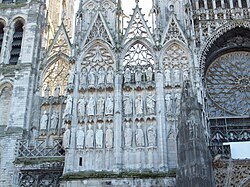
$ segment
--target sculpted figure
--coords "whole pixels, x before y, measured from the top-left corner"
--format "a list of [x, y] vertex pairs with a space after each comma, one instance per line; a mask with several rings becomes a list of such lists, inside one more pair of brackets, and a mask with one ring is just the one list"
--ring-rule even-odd
[[50, 94], [50, 88], [48, 83], [45, 90], [45, 98], [48, 99]]
[[104, 135], [102, 128], [102, 124], [98, 124], [98, 129], [96, 131], [96, 148], [103, 148], [103, 133]]
[[113, 131], [110, 124], [109, 123], [105, 134], [105, 142], [106, 148], [110, 149], [111, 148], [113, 147]]
[[170, 69], [166, 69], [165, 72], [165, 85], [167, 86], [171, 86], [171, 73]]
[[67, 116], [72, 114], [72, 109], [73, 101], [72, 103], [73, 100], [71, 95], [68, 95], [66, 102], [66, 106], [64, 111], [63, 118], [65, 118]]
[[146, 71], [146, 78], [148, 82], [149, 80], [149, 82], [153, 80], [153, 72], [151, 67], [149, 67]]
[[97, 115], [103, 115], [104, 111], [104, 107], [105, 101], [103, 97], [104, 96], [100, 96], [98, 99], [97, 104]]
[[59, 116], [58, 112], [54, 111], [51, 117], [51, 124], [50, 128], [52, 131], [52, 133], [56, 133], [56, 131], [58, 128]]
[[142, 80], [142, 72], [140, 68], [138, 68], [135, 73], [135, 81], [136, 83], [140, 83]]
[[57, 85], [54, 91], [54, 97], [59, 97], [60, 93], [60, 87], [61, 86]]
[[141, 95], [138, 95], [135, 100], [135, 104], [136, 114], [143, 114], [143, 101]]
[[155, 111], [155, 99], [153, 94], [152, 96], [151, 92], [148, 96], [147, 94], [146, 103], [146, 109], [148, 114], [153, 114]]
[[130, 123], [128, 122], [126, 122], [125, 127], [124, 133], [124, 137], [125, 147], [131, 147], [132, 145], [132, 135], [133, 133], [131, 128], [130, 127]]
[[46, 130], [47, 128], [48, 118], [48, 116], [45, 110], [42, 116], [41, 115], [40, 126], [40, 130]]
[[89, 72], [88, 77], [88, 81], [89, 85], [93, 85], [91, 86], [95, 85], [95, 78], [96, 80], [95, 74], [95, 70], [93, 69], [92, 68]]
[[93, 148], [94, 146], [94, 131], [93, 131], [91, 126], [89, 123], [87, 132], [86, 137], [85, 144], [86, 148]]
[[155, 146], [156, 144], [156, 135], [157, 137], [156, 133], [156, 129], [154, 125], [150, 125], [147, 129], [147, 133], [148, 145], [151, 146]]
[[78, 104], [78, 113], [79, 117], [84, 117], [85, 113], [85, 108], [86, 102], [84, 97], [83, 97], [79, 99]]
[[83, 148], [84, 146], [84, 139], [85, 137], [84, 132], [81, 125], [80, 127], [79, 125], [76, 135], [76, 147], [79, 148]]
[[180, 77], [180, 70], [178, 69], [174, 69], [173, 75], [174, 79], [175, 86], [179, 86], [181, 84]]
[[106, 101], [105, 112], [106, 115], [112, 115], [113, 113], [114, 104], [113, 101], [113, 97], [110, 95], [109, 95]]
[[87, 104], [87, 115], [89, 116], [93, 116], [95, 113], [95, 101], [92, 95], [89, 99], [88, 103]]
[[63, 145], [64, 149], [66, 149], [70, 147], [70, 138], [71, 134], [70, 129], [68, 124], [67, 127], [67, 128], [63, 135]]
[[125, 72], [124, 73], [124, 83], [130, 83], [131, 81], [131, 72], [129, 68], [126, 68]]
[[113, 78], [114, 80], [113, 76], [114, 78], [113, 74], [113, 70], [111, 66], [110, 68], [109, 66], [108, 71], [106, 78], [106, 83], [109, 84], [113, 84], [114, 83]]
[[30, 144], [28, 145], [33, 146], [35, 146], [36, 142], [36, 138], [40, 137], [39, 136], [38, 131], [36, 128], [37, 127], [32, 127], [30, 130]]
[[137, 147], [141, 147], [145, 146], [144, 135], [144, 133], [142, 129], [141, 128], [141, 123], [138, 123], [137, 125], [136, 134], [135, 132], [136, 140], [136, 145]]
[[99, 70], [98, 75], [98, 82], [97, 80], [98, 84], [104, 84], [105, 82], [105, 72], [103, 67], [102, 66]]
[[180, 104], [181, 94], [180, 93], [176, 93], [175, 95], [176, 107], [176, 114], [179, 115], [180, 113]]
[[132, 107], [133, 109], [132, 102], [133, 102], [130, 96], [128, 95], [126, 96], [125, 96], [123, 101], [124, 107], [124, 111], [125, 115], [129, 115], [132, 114]]
[[173, 108], [172, 102], [172, 98], [171, 94], [167, 93], [169, 94], [166, 94], [165, 99], [166, 106], [166, 110], [167, 114], [172, 114], [172, 106]]
[[75, 73], [74, 68], [72, 68], [69, 75], [68, 83], [69, 85], [73, 85], [74, 83]]
[[85, 86], [87, 85], [87, 70], [84, 68], [83, 67], [80, 79], [80, 85], [84, 87]]

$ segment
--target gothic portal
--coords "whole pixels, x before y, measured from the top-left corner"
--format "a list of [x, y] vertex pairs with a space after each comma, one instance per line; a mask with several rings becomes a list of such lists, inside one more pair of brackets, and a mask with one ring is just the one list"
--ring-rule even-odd
[[[234, 159], [230, 143], [248, 144], [250, 139], [250, 0], [157, 0], [147, 1], [131, 0], [131, 15], [127, 14], [126, 0], [81, 0], [77, 2], [70, 0], [0, 0], [0, 186], [37, 186], [41, 187], [52, 186], [72, 187], [79, 186], [159, 186], [196, 187], [233, 186], [246, 187], [250, 185], [250, 161], [246, 159]], [[146, 5], [151, 5], [145, 16]]]

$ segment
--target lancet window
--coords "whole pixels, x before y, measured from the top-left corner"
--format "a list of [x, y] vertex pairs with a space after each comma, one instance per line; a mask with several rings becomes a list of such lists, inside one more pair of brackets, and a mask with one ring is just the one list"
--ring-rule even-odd
[[0, 126], [9, 124], [8, 123], [9, 115], [11, 103], [12, 93], [13, 88], [11, 84], [7, 83], [1, 86], [0, 87], [0, 120]]
[[4, 23], [0, 20], [0, 53], [1, 53], [3, 41], [4, 35], [4, 27], [5, 27]]
[[23, 27], [24, 25], [22, 21], [20, 20], [19, 20], [15, 23], [14, 30], [12, 45], [10, 55], [10, 59], [9, 64], [14, 65], [16, 65], [18, 62], [19, 56], [20, 58], [21, 49], [23, 34]]

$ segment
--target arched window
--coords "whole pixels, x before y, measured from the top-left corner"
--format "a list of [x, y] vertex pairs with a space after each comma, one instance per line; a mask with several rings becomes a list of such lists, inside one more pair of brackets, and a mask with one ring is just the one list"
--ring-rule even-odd
[[10, 59], [9, 64], [14, 65], [16, 65], [20, 56], [22, 40], [23, 36], [23, 27], [24, 25], [22, 21], [18, 20], [15, 24], [14, 32], [13, 36], [12, 49], [11, 47]]
[[4, 35], [4, 27], [5, 27], [4, 23], [0, 20], [0, 54], [1, 52], [2, 46]]
[[1, 86], [0, 87], [0, 120], [0, 126], [6, 126], [8, 124], [10, 108], [11, 104], [12, 92], [13, 89], [11, 84], [7, 83]]

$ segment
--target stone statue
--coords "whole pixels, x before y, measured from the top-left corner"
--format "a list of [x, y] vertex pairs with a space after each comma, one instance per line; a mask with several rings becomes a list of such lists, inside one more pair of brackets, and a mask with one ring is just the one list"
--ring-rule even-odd
[[105, 84], [105, 76], [106, 78], [105, 72], [103, 67], [101, 67], [98, 72], [98, 81], [97, 81], [99, 85], [101, 84]]
[[175, 86], [179, 86], [181, 84], [180, 75], [180, 70], [178, 69], [174, 69], [173, 75], [174, 79]]
[[151, 67], [148, 67], [147, 71], [146, 69], [146, 80], [150, 82], [151, 81], [153, 80], [153, 72]]
[[180, 113], [180, 103], [181, 95], [179, 92], [175, 94], [175, 100], [176, 104], [175, 105], [176, 107], [175, 112], [176, 110], [176, 115], [179, 115]]
[[104, 109], [105, 101], [103, 97], [104, 96], [100, 96], [97, 101], [97, 115], [103, 115], [104, 113]]
[[86, 101], [84, 97], [83, 97], [79, 99], [78, 104], [78, 113], [79, 117], [84, 117], [85, 115], [85, 111]]
[[167, 86], [171, 86], [171, 70], [170, 69], [166, 69], [165, 72], [165, 85]]
[[136, 83], [140, 83], [142, 80], [142, 72], [140, 68], [138, 68], [135, 73], [135, 81]]
[[138, 123], [137, 125], [136, 134], [135, 132], [136, 142], [136, 146], [139, 147], [144, 147], [145, 145], [144, 137], [144, 133], [142, 129], [141, 128], [141, 123]]
[[89, 85], [93, 85], [91, 86], [95, 85], [95, 78], [96, 80], [95, 74], [95, 70], [93, 69], [92, 68], [89, 72], [88, 77], [88, 81]]
[[87, 69], [83, 68], [81, 74], [80, 81], [80, 85], [84, 87], [85, 86], [87, 85]]
[[172, 97], [170, 93], [167, 93], [165, 97], [166, 109], [166, 113], [168, 114], [172, 114], [173, 101]]
[[90, 116], [94, 116], [95, 114], [95, 106], [96, 104], [94, 99], [93, 96], [91, 96], [87, 104], [87, 115]]
[[48, 117], [47, 113], [45, 110], [42, 116], [41, 115], [40, 126], [40, 130], [46, 130], [47, 129]]
[[46, 99], [48, 99], [50, 94], [50, 88], [48, 83], [45, 89], [45, 95], [44, 95]]
[[51, 117], [51, 122], [50, 129], [53, 135], [54, 134], [55, 134], [57, 129], [58, 129], [59, 116], [58, 112], [54, 111]]
[[109, 67], [108, 70], [106, 78], [106, 83], [109, 84], [113, 84], [114, 82], [113, 78], [114, 79], [113, 71], [112, 67]]
[[114, 104], [113, 101], [113, 97], [110, 95], [109, 95], [106, 101], [105, 110], [105, 114], [108, 115], [112, 115], [113, 113]]
[[132, 145], [132, 137], [133, 133], [131, 127], [130, 128], [130, 123], [128, 122], [126, 122], [125, 127], [124, 133], [124, 137], [125, 147], [131, 147]]
[[96, 140], [95, 138], [96, 142], [96, 148], [103, 148], [103, 133], [104, 135], [102, 128], [102, 124], [99, 123], [98, 126], [98, 130], [97, 128], [95, 136]]
[[155, 112], [155, 99], [153, 94], [152, 96], [151, 92], [148, 96], [147, 94], [146, 102], [146, 106], [147, 114], [154, 114]]
[[143, 101], [141, 95], [138, 95], [135, 100], [135, 106], [136, 114], [138, 115], [139, 114], [143, 114]]
[[63, 145], [64, 149], [66, 149], [70, 147], [70, 138], [71, 134], [70, 129], [68, 124], [67, 127], [67, 128], [63, 135]]
[[61, 86], [57, 85], [54, 91], [54, 97], [59, 97], [60, 93], [60, 87]]
[[66, 116], [71, 116], [72, 112], [72, 110], [73, 100], [71, 95], [68, 95], [66, 102], [66, 106], [64, 111], [63, 118], [65, 119]]
[[85, 144], [86, 148], [94, 148], [94, 131], [93, 131], [91, 126], [89, 123], [87, 132], [86, 137]]
[[72, 68], [69, 74], [68, 85], [73, 85], [74, 84], [75, 74], [74, 68]]
[[125, 72], [124, 73], [124, 83], [131, 83], [131, 72], [129, 68], [126, 68]]
[[76, 148], [83, 148], [84, 146], [84, 139], [85, 137], [84, 132], [82, 128], [82, 126], [79, 126], [77, 131], [76, 134]]
[[156, 146], [156, 138], [157, 134], [156, 133], [156, 129], [154, 125], [150, 125], [147, 129], [147, 134], [148, 146]]
[[111, 124], [108, 124], [107, 129], [105, 135], [105, 142], [106, 148], [111, 149], [109, 148], [113, 148], [113, 131], [111, 127]]
[[38, 133], [38, 129], [37, 131], [36, 127], [33, 126], [30, 131], [30, 144], [28, 145], [33, 146], [37, 145], [36, 144], [36, 138], [38, 138], [39, 134]]
[[124, 107], [124, 113], [125, 115], [129, 115], [132, 114], [133, 109], [132, 111], [133, 106], [132, 103], [133, 102], [130, 96], [131, 95], [126, 95], [128, 96], [125, 96], [123, 101]]

